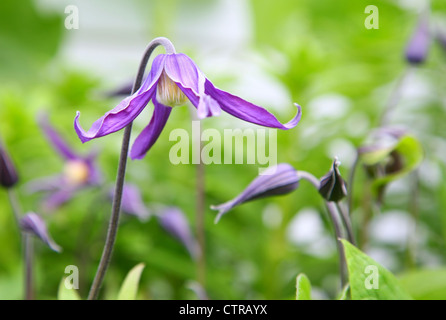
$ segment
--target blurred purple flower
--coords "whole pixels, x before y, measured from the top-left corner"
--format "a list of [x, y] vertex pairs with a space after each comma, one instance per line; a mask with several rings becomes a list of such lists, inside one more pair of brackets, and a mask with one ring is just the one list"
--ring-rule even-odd
[[18, 180], [18, 176], [15, 168], [12, 161], [9, 156], [5, 149], [3, 147], [1, 143], [0, 145], [0, 185], [6, 188], [8, 188], [12, 187], [16, 184]]
[[299, 177], [297, 172], [290, 164], [283, 163], [267, 169], [259, 176], [254, 179], [243, 192], [233, 199], [225, 203], [211, 207], [211, 209], [218, 210], [218, 214], [215, 219], [215, 224], [219, 221], [222, 215], [239, 205], [254, 199], [278, 195], [281, 195], [289, 193], [295, 190], [299, 184]]
[[175, 238], [181, 242], [186, 248], [193, 259], [196, 259], [200, 253], [198, 244], [193, 236], [189, 226], [189, 224], [185, 216], [181, 210], [177, 208], [173, 207], [164, 208], [159, 216], [159, 221], [161, 226], [169, 233]]
[[87, 187], [101, 184], [101, 174], [96, 164], [97, 152], [91, 152], [85, 156], [79, 155], [74, 151], [68, 145], [54, 128], [50, 125], [47, 114], [41, 114], [38, 119], [38, 122], [48, 140], [58, 154], [62, 157], [65, 162], [63, 173], [55, 176], [38, 179], [33, 181], [28, 184], [28, 189], [32, 192], [43, 191], [48, 193], [48, 196], [44, 199], [43, 204], [46, 210], [54, 210], [72, 198], [76, 192]]
[[[139, 188], [135, 185], [127, 183], [125, 183], [123, 187], [123, 192], [121, 206], [121, 210], [126, 214], [135, 216], [142, 221], [146, 221], [150, 217], [150, 213], [143, 201], [141, 195]], [[112, 202], [113, 198], [114, 192], [114, 187], [111, 187], [109, 194], [109, 198]]]
[[142, 159], [159, 137], [171, 113], [172, 107], [185, 104], [189, 100], [197, 109], [197, 114], [199, 118], [218, 116], [222, 110], [242, 120], [263, 126], [287, 130], [296, 126], [301, 119], [301, 107], [296, 104], [298, 111], [296, 116], [287, 124], [280, 123], [275, 116], [263, 108], [217, 88], [208, 80], [189, 57], [182, 53], [160, 54], [153, 61], [151, 70], [142, 85], [133, 95], [126, 98], [116, 107], [94, 122], [90, 129], [86, 133], [79, 124], [80, 112], [76, 114], [74, 125], [76, 132], [83, 143], [112, 133], [124, 128], [137, 117], [152, 99], [154, 106], [152, 118], [149, 124], [135, 140], [130, 153], [131, 159]]
[[49, 234], [45, 223], [41, 217], [34, 212], [30, 212], [25, 215], [20, 221], [20, 226], [23, 231], [28, 232], [33, 234], [39, 238], [54, 251], [61, 252], [62, 248], [56, 244]]
[[429, 21], [426, 15], [422, 15], [414, 32], [406, 48], [405, 55], [407, 61], [411, 64], [419, 64], [424, 62], [427, 57], [431, 40], [430, 37]]

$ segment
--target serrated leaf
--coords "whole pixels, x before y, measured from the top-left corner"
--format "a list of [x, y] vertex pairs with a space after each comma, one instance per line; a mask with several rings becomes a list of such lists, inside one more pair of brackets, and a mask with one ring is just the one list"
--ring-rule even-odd
[[145, 266], [142, 262], [131, 269], [127, 275], [120, 289], [117, 300], [135, 300], [138, 288], [141, 275], [142, 272]]
[[385, 268], [347, 241], [343, 239], [341, 241], [344, 247], [348, 270], [350, 287], [352, 300], [408, 300], [412, 299], [408, 293], [404, 291], [400, 284], [393, 274]]
[[311, 300], [311, 284], [308, 278], [305, 274], [302, 273], [297, 276], [296, 281], [296, 300]]
[[66, 280], [65, 276], [60, 283], [58, 291], [57, 299], [60, 300], [81, 300], [81, 299], [76, 289], [69, 289], [65, 284]]

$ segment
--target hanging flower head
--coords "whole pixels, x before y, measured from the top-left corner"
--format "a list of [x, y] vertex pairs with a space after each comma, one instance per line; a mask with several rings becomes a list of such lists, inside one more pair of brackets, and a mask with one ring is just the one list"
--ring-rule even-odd
[[217, 88], [211, 83], [188, 56], [182, 53], [176, 53], [174, 48], [170, 41], [164, 38], [158, 38], [166, 48], [166, 54], [161, 54], [155, 57], [150, 72], [141, 86], [135, 93], [125, 99], [116, 107], [94, 122], [87, 132], [83, 130], [79, 123], [79, 111], [75, 118], [74, 127], [80, 139], [83, 143], [112, 133], [122, 129], [131, 123], [142, 111], [151, 100], [154, 105], [154, 109], [151, 121], [135, 140], [130, 153], [132, 159], [142, 159], [156, 141], [165, 126], [173, 107], [182, 105], [189, 101], [196, 107], [198, 118], [218, 116], [222, 110], [242, 120], [263, 126], [287, 130], [296, 126], [301, 119], [301, 107], [296, 104], [298, 110], [297, 114], [290, 122], [283, 124], [278, 121], [275, 116], [263, 108]]
[[100, 184], [101, 180], [101, 175], [96, 163], [97, 152], [91, 152], [85, 156], [77, 154], [63, 139], [55, 129], [50, 125], [47, 114], [41, 114], [38, 120], [39, 124], [48, 140], [59, 155], [63, 158], [65, 162], [63, 172], [55, 176], [36, 180], [29, 183], [28, 187], [31, 192], [44, 191], [49, 194], [44, 201], [44, 207], [48, 210], [52, 210], [58, 207], [72, 198], [76, 191], [92, 186]]
[[427, 15], [423, 14], [420, 19], [416, 28], [406, 47], [405, 54], [406, 59], [409, 63], [414, 65], [423, 63], [426, 60], [428, 53], [431, 40], [430, 31], [429, 21]]

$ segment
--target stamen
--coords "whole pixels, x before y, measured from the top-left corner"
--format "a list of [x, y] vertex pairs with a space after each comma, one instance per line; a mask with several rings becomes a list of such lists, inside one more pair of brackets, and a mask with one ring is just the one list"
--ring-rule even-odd
[[157, 87], [157, 100], [164, 105], [174, 107], [174, 106], [183, 105], [187, 101], [187, 97], [185, 95], [180, 89], [177, 84], [170, 79], [164, 71], [163, 71], [160, 77]]

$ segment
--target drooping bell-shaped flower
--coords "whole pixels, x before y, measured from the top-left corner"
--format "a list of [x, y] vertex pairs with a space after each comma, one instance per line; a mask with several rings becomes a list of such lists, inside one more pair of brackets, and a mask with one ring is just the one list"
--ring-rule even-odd
[[18, 177], [17, 172], [14, 165], [7, 152], [1, 144], [0, 145], [0, 184], [2, 187], [9, 188], [13, 187], [18, 181]]
[[339, 171], [339, 162], [336, 158], [333, 162], [331, 170], [325, 175], [320, 179], [320, 183], [319, 192], [322, 196], [322, 197], [328, 201], [332, 201], [337, 202], [341, 200], [346, 196], [347, 196], [347, 192], [346, 183], [342, 177]]
[[429, 21], [427, 15], [423, 14], [420, 18], [419, 22], [406, 47], [405, 54], [406, 60], [411, 64], [419, 64], [423, 63], [426, 59], [428, 54], [429, 49], [431, 40], [430, 31]]
[[219, 221], [222, 215], [239, 205], [254, 199], [262, 198], [271, 196], [287, 194], [293, 191], [298, 187], [300, 178], [299, 178], [298, 173], [290, 164], [282, 163], [276, 166], [270, 167], [252, 181], [245, 190], [232, 200], [216, 206], [211, 206], [211, 209], [218, 210], [218, 214], [215, 219], [215, 224]]
[[154, 109], [151, 121], [142, 131], [136, 139], [131, 149], [130, 155], [132, 159], [142, 159], [159, 137], [169, 117], [173, 107], [182, 105], [189, 101], [196, 107], [198, 118], [217, 116], [223, 111], [245, 121], [267, 127], [287, 130], [296, 126], [301, 118], [301, 108], [296, 104], [298, 110], [297, 114], [290, 122], [283, 124], [278, 121], [275, 116], [263, 108], [217, 88], [211, 83], [188, 56], [182, 53], [176, 53], [172, 45], [171, 52], [159, 55], [154, 58], [150, 72], [138, 90], [132, 95], [126, 98], [116, 107], [94, 122], [89, 131], [84, 131], [79, 123], [79, 111], [75, 118], [74, 127], [80, 139], [83, 143], [96, 138], [102, 137], [122, 129], [131, 123], [142, 111], [151, 100], [154, 105]]
[[45, 136], [57, 153], [61, 156], [64, 161], [64, 167], [62, 173], [54, 176], [38, 179], [33, 181], [28, 184], [28, 189], [32, 192], [42, 191], [47, 193], [47, 197], [43, 201], [44, 208], [50, 211], [55, 209], [72, 198], [78, 191], [91, 186], [99, 185], [102, 181], [101, 174], [96, 164], [97, 152], [91, 152], [85, 156], [77, 154], [64, 140], [49, 122], [47, 114], [43, 113], [39, 115], [38, 122]]
[[183, 212], [179, 209], [175, 207], [169, 207], [163, 209], [159, 216], [159, 221], [161, 226], [171, 235], [182, 243], [186, 248], [193, 259], [196, 259], [200, 253], [198, 244], [196, 240], [193, 236], [188, 222]]
[[33, 212], [28, 212], [20, 221], [20, 226], [23, 231], [33, 234], [43, 241], [49, 247], [54, 251], [61, 252], [62, 248], [58, 245], [53, 240], [48, 232], [46, 225], [44, 221], [40, 216]]
[[[124, 213], [130, 215], [135, 216], [142, 221], [146, 221], [150, 216], [150, 212], [144, 203], [139, 189], [137, 186], [129, 183], [125, 183], [123, 187], [123, 192], [122, 196], [121, 209]], [[113, 201], [114, 189], [113, 187], [109, 192], [109, 199]]]

